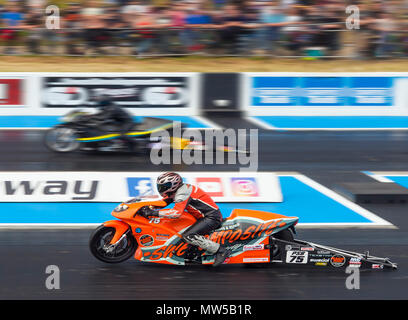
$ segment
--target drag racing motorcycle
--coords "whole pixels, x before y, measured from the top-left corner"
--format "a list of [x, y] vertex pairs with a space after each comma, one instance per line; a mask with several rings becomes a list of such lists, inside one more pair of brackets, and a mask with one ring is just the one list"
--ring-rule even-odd
[[[324, 266], [336, 268], [343, 267], [352, 267], [378, 269], [388, 268], [396, 269], [397, 265], [388, 259], [371, 256], [368, 252], [363, 254], [343, 250], [294, 239], [295, 227], [298, 222], [298, 217], [289, 217], [282, 215], [263, 211], [240, 209], [234, 209], [229, 217], [225, 219], [220, 227], [209, 234], [208, 238], [227, 247], [232, 252], [223, 264], [277, 263], [291, 265], [305, 265]], [[186, 214], [177, 219], [159, 218], [155, 217], [149, 219], [140, 214], [145, 206], [155, 209], [167, 206], [166, 201], [134, 198], [126, 202], [122, 203], [113, 210], [112, 215], [118, 219], [105, 222], [92, 233], [89, 243], [91, 253], [98, 259], [107, 263], [120, 263], [133, 256], [137, 261], [174, 265], [211, 265], [214, 261], [215, 256], [207, 253], [201, 249], [183, 242], [181, 234], [196, 221], [191, 215]]]
[[[115, 126], [104, 121], [103, 123], [89, 113], [78, 110], [73, 110], [60, 119], [62, 123], [57, 125], [50, 129], [45, 133], [44, 140], [46, 147], [52, 151], [62, 153], [74, 152], [78, 150], [87, 151], [96, 151], [121, 152], [129, 150], [128, 145], [123, 141], [121, 141], [121, 134], [114, 131]], [[172, 136], [173, 121], [159, 118], [149, 117], [144, 117], [142, 123], [136, 123], [130, 131], [125, 134], [131, 137], [136, 150], [147, 153], [153, 148], [161, 149], [168, 146], [171, 149], [201, 151], [208, 151], [207, 150], [238, 153], [242, 152], [247, 153], [246, 151], [241, 151], [222, 145], [215, 148], [206, 146], [204, 142], [198, 141]], [[168, 130], [170, 137], [170, 141], [162, 141], [152, 137], [153, 133], [163, 132]], [[185, 129], [186, 125], [181, 123], [180, 128]], [[100, 130], [101, 126], [107, 130]]]

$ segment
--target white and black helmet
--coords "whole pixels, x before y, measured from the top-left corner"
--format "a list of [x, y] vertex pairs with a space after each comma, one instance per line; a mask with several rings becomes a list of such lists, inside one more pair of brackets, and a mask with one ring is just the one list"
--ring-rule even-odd
[[159, 194], [163, 197], [170, 197], [183, 185], [183, 181], [180, 175], [176, 173], [172, 172], [168, 172], [161, 174], [157, 179], [157, 187]]

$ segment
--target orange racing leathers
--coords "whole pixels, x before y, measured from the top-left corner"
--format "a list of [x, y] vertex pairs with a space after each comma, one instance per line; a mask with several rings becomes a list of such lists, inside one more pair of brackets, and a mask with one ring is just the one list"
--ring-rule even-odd
[[188, 184], [183, 184], [175, 193], [173, 197], [163, 199], [168, 204], [174, 202], [174, 207], [170, 209], [161, 209], [159, 212], [159, 217], [168, 218], [178, 218], [185, 212], [190, 214], [198, 220], [195, 223], [184, 231], [182, 233], [184, 240], [188, 243], [202, 248], [210, 253], [216, 253], [219, 248], [219, 244], [211, 241], [203, 236], [220, 226], [222, 222], [222, 215], [217, 205], [208, 194], [198, 187]]

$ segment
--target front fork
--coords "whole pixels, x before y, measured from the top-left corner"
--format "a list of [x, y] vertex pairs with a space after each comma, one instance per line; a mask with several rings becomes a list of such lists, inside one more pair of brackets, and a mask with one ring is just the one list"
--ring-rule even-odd
[[130, 231], [126, 231], [119, 239], [119, 240], [112, 244], [104, 245], [103, 250], [108, 253], [110, 253], [114, 252], [116, 248], [127, 235], [127, 233]]
[[122, 221], [118, 220], [113, 220], [105, 222], [102, 224], [106, 227], [110, 227], [115, 229], [115, 233], [113, 237], [110, 242], [110, 245], [115, 245], [116, 248], [116, 246], [127, 234], [131, 229], [129, 225], [126, 223]]

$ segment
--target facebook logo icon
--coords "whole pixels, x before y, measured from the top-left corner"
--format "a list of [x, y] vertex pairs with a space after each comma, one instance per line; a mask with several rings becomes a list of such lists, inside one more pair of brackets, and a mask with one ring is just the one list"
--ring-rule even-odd
[[129, 196], [132, 197], [148, 196], [155, 195], [155, 191], [153, 188], [151, 179], [146, 177], [147, 178], [127, 178]]

